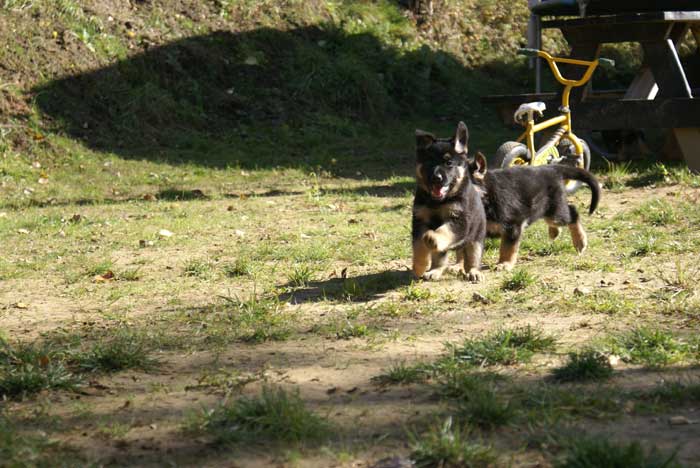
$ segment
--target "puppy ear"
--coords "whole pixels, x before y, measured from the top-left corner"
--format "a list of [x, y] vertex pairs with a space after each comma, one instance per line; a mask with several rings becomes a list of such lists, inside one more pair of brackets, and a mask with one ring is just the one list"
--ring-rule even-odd
[[474, 172], [482, 175], [486, 173], [487, 169], [487, 164], [485, 156], [479, 151], [477, 151], [474, 160], [475, 169]]
[[460, 121], [458, 124], [455, 137], [454, 149], [456, 153], [466, 153], [468, 150], [467, 144], [469, 135], [468, 129], [465, 123]]
[[416, 147], [420, 149], [425, 148], [431, 145], [437, 138], [432, 134], [418, 129], [415, 130], [416, 142]]

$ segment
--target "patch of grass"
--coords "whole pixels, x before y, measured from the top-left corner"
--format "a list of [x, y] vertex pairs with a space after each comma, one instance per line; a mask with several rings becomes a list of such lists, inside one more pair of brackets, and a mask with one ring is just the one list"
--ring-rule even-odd
[[111, 260], [104, 260], [90, 266], [87, 270], [85, 274], [89, 277], [93, 277], [98, 275], [102, 275], [112, 270], [113, 264]]
[[435, 426], [425, 433], [418, 435], [413, 433], [409, 434], [411, 441], [411, 453], [410, 457], [417, 467], [421, 468], [436, 467], [485, 467], [494, 463], [497, 457], [491, 448], [471, 439], [469, 430], [453, 427], [452, 418], [448, 418], [441, 427]]
[[417, 283], [411, 282], [406, 288], [403, 296], [405, 300], [410, 301], [423, 301], [428, 299], [431, 297], [431, 293], [429, 289], [421, 287]]
[[497, 393], [493, 377], [479, 373], [472, 374], [462, 374], [458, 380], [453, 380], [450, 391], [458, 397], [457, 406], [457, 414], [461, 421], [485, 429], [492, 429], [507, 424], [515, 418], [516, 410], [513, 403]]
[[509, 365], [529, 361], [534, 353], [553, 349], [556, 341], [553, 337], [547, 335], [542, 331], [527, 324], [527, 326], [510, 329], [503, 328], [489, 335], [485, 338], [473, 340], [467, 339], [459, 346], [452, 344], [447, 345], [450, 352], [449, 359], [471, 366], [486, 366], [498, 364]]
[[639, 442], [633, 442], [626, 444], [617, 444], [611, 441], [609, 437], [598, 436], [594, 437], [576, 438], [568, 444], [566, 455], [555, 466], [559, 468], [599, 468], [608, 467], [613, 468], [617, 467], [654, 468], [680, 468], [681, 464], [676, 459], [676, 453], [662, 454], [655, 449], [645, 450]]
[[409, 365], [404, 362], [400, 362], [395, 364], [394, 364], [384, 373], [372, 378], [373, 381], [380, 385], [395, 385], [399, 384], [404, 385], [415, 383], [420, 383], [426, 381], [430, 375], [429, 369], [424, 364]]
[[183, 269], [183, 275], [189, 277], [203, 277], [210, 273], [212, 266], [210, 262], [198, 259], [192, 259], [184, 263]]
[[611, 338], [611, 352], [620, 356], [624, 361], [634, 364], [641, 364], [653, 367], [657, 367], [681, 361], [688, 355], [689, 345], [676, 339], [672, 333], [664, 330], [640, 327]]
[[20, 344], [13, 346], [6, 342], [0, 340], [0, 397], [7, 398], [15, 398], [27, 396], [48, 389], [72, 389], [79, 383], [79, 379], [67, 369], [61, 355], [47, 348], [34, 344]]
[[49, 440], [45, 434], [26, 433], [4, 414], [0, 414], [0, 464], [4, 467], [45, 467], [56, 466], [59, 459], [62, 466], [84, 466], [85, 462], [69, 450], [56, 442]]
[[624, 188], [627, 180], [630, 176], [631, 170], [631, 163], [629, 162], [619, 163], [607, 162], [607, 170], [602, 174], [603, 182], [603, 186], [607, 189], [614, 191], [618, 191]]
[[633, 312], [638, 309], [638, 303], [625, 297], [617, 292], [603, 289], [597, 289], [590, 294], [586, 294], [582, 296], [576, 296], [565, 301], [575, 307], [590, 311], [597, 314], [602, 314], [615, 315]]
[[662, 199], [656, 199], [643, 204], [634, 210], [635, 214], [641, 217], [643, 221], [653, 226], [662, 226], [671, 225], [677, 222], [679, 218], [673, 205], [667, 201]]
[[131, 269], [127, 269], [117, 274], [117, 279], [125, 281], [138, 281], [141, 277], [140, 272], [140, 268], [135, 268]]
[[149, 341], [145, 334], [126, 328], [121, 328], [112, 335], [101, 339], [87, 351], [74, 353], [70, 360], [82, 370], [90, 372], [114, 372], [129, 369], [150, 369], [156, 364], [155, 360], [149, 357], [150, 347]]
[[243, 258], [239, 258], [231, 263], [227, 263], [222, 266], [222, 269], [225, 275], [230, 278], [245, 276], [252, 274], [253, 270], [251, 263], [247, 260]]
[[500, 288], [505, 291], [519, 291], [525, 289], [536, 282], [536, 277], [524, 269], [517, 269], [512, 272], [503, 281]]
[[291, 333], [291, 316], [283, 311], [283, 303], [276, 298], [265, 298], [253, 293], [248, 299], [244, 300], [234, 297], [224, 297], [224, 308], [216, 308], [213, 326], [214, 330], [210, 331], [212, 337], [219, 335], [224, 338], [233, 337], [248, 342], [280, 341], [288, 338]]
[[260, 396], [253, 398], [241, 398], [231, 402], [225, 402], [213, 409], [205, 412], [196, 424], [197, 428], [213, 434], [218, 443], [231, 443], [244, 442], [262, 444], [269, 442], [289, 442], [299, 444], [322, 441], [330, 437], [331, 427], [326, 420], [307, 409], [298, 391], [290, 393], [279, 387], [264, 386]]
[[313, 275], [313, 270], [306, 265], [295, 265], [292, 270], [288, 276], [288, 280], [291, 285], [298, 287], [303, 287], [307, 285], [311, 280]]
[[613, 371], [607, 355], [591, 349], [587, 349], [582, 351], [569, 353], [568, 358], [568, 362], [562, 366], [553, 370], [552, 377], [559, 382], [573, 382], [597, 380], [603, 380], [608, 378], [612, 375]]
[[635, 235], [629, 255], [633, 257], [641, 257], [653, 254], [657, 254], [663, 251], [660, 240], [657, 233], [647, 231]]

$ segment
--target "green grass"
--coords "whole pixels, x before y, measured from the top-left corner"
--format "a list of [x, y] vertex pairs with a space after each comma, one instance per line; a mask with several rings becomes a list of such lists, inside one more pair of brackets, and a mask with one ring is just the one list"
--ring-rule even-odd
[[66, 367], [63, 356], [58, 353], [52, 352], [50, 348], [36, 344], [21, 344], [13, 345], [0, 339], [0, 396], [4, 398], [19, 398], [31, 395], [43, 390], [56, 389], [73, 389], [81, 380]]
[[613, 372], [608, 356], [595, 350], [588, 349], [578, 352], [572, 352], [568, 354], [568, 361], [562, 366], [557, 368], [552, 371], [552, 376], [556, 381], [563, 382], [577, 382], [584, 381], [603, 380], [609, 378]]
[[298, 391], [289, 392], [281, 388], [264, 386], [259, 397], [247, 398], [242, 397], [230, 402], [226, 402], [204, 413], [194, 424], [197, 429], [211, 434], [218, 443], [234, 443], [245, 442], [260, 445], [271, 442], [288, 442], [298, 444], [316, 443], [328, 439], [331, 434], [331, 427], [328, 421], [307, 409]]
[[537, 281], [537, 278], [527, 270], [521, 268], [513, 271], [501, 282], [501, 289], [505, 291], [520, 291], [526, 289]]
[[100, 339], [87, 350], [74, 353], [71, 357], [71, 362], [83, 371], [90, 372], [115, 372], [127, 369], [139, 369], [148, 370], [153, 368], [158, 362], [150, 357], [151, 343], [145, 333], [125, 328], [121, 328]]
[[253, 267], [250, 261], [244, 258], [239, 258], [232, 262], [226, 263], [222, 266], [222, 270], [227, 277], [232, 278], [243, 276], [250, 276], [253, 272]]
[[413, 365], [409, 365], [404, 362], [399, 362], [394, 364], [385, 372], [372, 378], [374, 382], [380, 385], [405, 385], [424, 382], [430, 377], [429, 367], [422, 364]]
[[469, 430], [455, 425], [453, 428], [453, 419], [449, 418], [440, 426], [436, 426], [421, 434], [411, 433], [411, 453], [410, 457], [417, 467], [423, 468], [434, 467], [482, 467], [489, 466], [495, 462], [497, 458], [492, 448], [474, 440]]
[[638, 442], [623, 443], [621, 444], [613, 442], [608, 438], [600, 436], [594, 437], [578, 438], [569, 444], [566, 455], [555, 465], [559, 468], [624, 468], [628, 467], [649, 468], [680, 468], [681, 464], [676, 459], [676, 453], [665, 454], [658, 451], [654, 448], [650, 450], [646, 449]]
[[209, 336], [213, 339], [226, 341], [231, 338], [253, 343], [258, 343], [266, 341], [279, 341], [287, 339], [292, 334], [292, 316], [284, 311], [284, 303], [273, 297], [265, 297], [258, 295], [254, 292], [246, 300], [233, 296], [222, 297], [223, 303], [213, 309], [214, 317], [204, 317], [208, 330]]
[[611, 353], [619, 355], [625, 361], [634, 364], [640, 364], [652, 367], [658, 367], [682, 361], [687, 357], [691, 349], [689, 344], [676, 338], [672, 332], [665, 330], [646, 327], [640, 327], [610, 337], [611, 344], [610, 349]]
[[625, 187], [627, 179], [630, 177], [631, 169], [631, 162], [617, 163], [608, 162], [607, 168], [603, 174], [603, 187], [613, 191], [620, 191]]
[[78, 466], [85, 465], [86, 461], [77, 454], [77, 450], [71, 449], [54, 440], [49, 439], [43, 431], [24, 431], [19, 423], [14, 421], [4, 413], [0, 413], [0, 464], [5, 467], [48, 467], [57, 465], [57, 461], [64, 466]]
[[211, 262], [199, 259], [193, 259], [186, 261], [183, 267], [183, 275], [190, 277], [197, 277], [201, 278], [207, 276], [211, 272], [212, 268]]
[[307, 285], [311, 280], [313, 276], [313, 270], [306, 265], [295, 265], [290, 273], [289, 272], [288, 280], [290, 284], [296, 287], [302, 287]]
[[534, 354], [538, 352], [549, 351], [553, 349], [556, 341], [553, 337], [529, 325], [510, 329], [502, 328], [481, 339], [467, 339], [460, 345], [448, 344], [449, 359], [461, 364], [471, 366], [511, 365], [529, 361]]

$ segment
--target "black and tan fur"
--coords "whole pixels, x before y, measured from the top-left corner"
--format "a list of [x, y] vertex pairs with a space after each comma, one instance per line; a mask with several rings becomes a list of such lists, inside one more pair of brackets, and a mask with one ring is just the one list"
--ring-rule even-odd
[[432, 280], [439, 279], [447, 266], [447, 255], [449, 250], [457, 250], [463, 261], [458, 270], [465, 274], [469, 281], [478, 282], [484, 278], [480, 271], [483, 243], [486, 232], [486, 221], [482, 202], [472, 182], [467, 155], [468, 130], [464, 122], [459, 122], [455, 138], [449, 139], [438, 139], [431, 134], [416, 129], [416, 178], [417, 184], [413, 206], [412, 228], [413, 250], [413, 271], [416, 277]]
[[552, 240], [559, 235], [561, 227], [568, 226], [573, 244], [579, 254], [583, 252], [587, 245], [587, 236], [580, 220], [579, 214], [575, 207], [567, 202], [565, 180], [569, 179], [581, 181], [589, 186], [592, 193], [589, 213], [592, 214], [596, 209], [600, 196], [600, 186], [595, 177], [586, 170], [564, 165], [524, 166], [486, 171], [486, 160], [480, 152], [470, 162], [470, 171], [481, 194], [487, 221], [487, 232], [489, 236], [500, 236], [501, 240], [498, 269], [511, 270], [516, 263], [521, 236], [525, 227], [542, 218], [549, 226], [549, 236]]

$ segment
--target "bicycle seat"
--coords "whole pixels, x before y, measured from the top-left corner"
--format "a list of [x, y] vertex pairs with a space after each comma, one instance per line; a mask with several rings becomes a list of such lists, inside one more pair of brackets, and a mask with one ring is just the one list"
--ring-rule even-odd
[[515, 122], [519, 122], [533, 120], [534, 113], [537, 113], [541, 117], [546, 109], [546, 104], [543, 102], [531, 102], [529, 103], [525, 103], [519, 106], [519, 107], [514, 114], [514, 118]]

